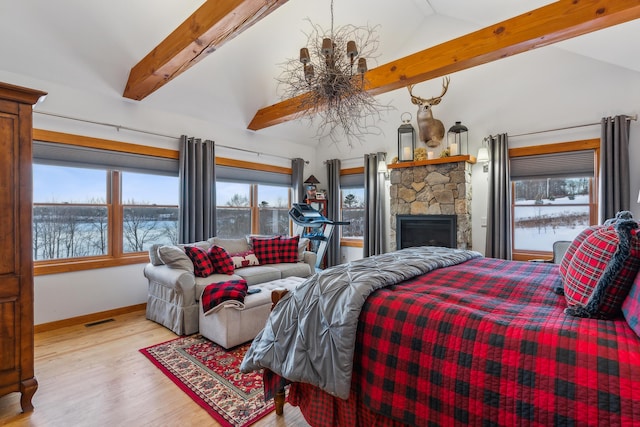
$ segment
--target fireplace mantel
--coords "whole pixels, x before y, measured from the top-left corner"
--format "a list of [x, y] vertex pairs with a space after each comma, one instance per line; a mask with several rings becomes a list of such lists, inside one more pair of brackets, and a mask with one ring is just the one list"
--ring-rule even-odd
[[438, 164], [449, 163], [466, 162], [472, 164], [476, 164], [476, 157], [469, 155], [461, 155], [457, 156], [451, 156], [427, 160], [408, 161], [391, 164], [387, 165], [389, 169], [405, 168], [412, 167]]

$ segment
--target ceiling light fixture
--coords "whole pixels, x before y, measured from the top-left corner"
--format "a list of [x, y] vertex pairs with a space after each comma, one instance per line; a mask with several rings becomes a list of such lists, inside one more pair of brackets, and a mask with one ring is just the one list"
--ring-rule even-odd
[[348, 145], [352, 148], [354, 140], [362, 141], [366, 134], [381, 134], [376, 124], [381, 120], [380, 112], [391, 107], [379, 103], [366, 90], [367, 58], [372, 59], [379, 43], [373, 27], [357, 27], [350, 25], [334, 28], [333, 0], [331, 0], [331, 27], [328, 33], [307, 19], [313, 28], [307, 36], [307, 47], [303, 47], [298, 58], [288, 60], [282, 64], [283, 71], [278, 78], [279, 86], [283, 88], [282, 99], [293, 98], [302, 95], [300, 117], [309, 119], [312, 123], [316, 117], [321, 117], [317, 134], [320, 138], [329, 136], [334, 143], [340, 141], [340, 129], [346, 138]]

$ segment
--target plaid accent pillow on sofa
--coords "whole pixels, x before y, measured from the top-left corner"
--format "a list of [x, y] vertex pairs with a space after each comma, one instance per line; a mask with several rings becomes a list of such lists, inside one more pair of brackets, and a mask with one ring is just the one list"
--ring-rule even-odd
[[280, 248], [280, 262], [289, 263], [293, 263], [298, 262], [298, 246], [300, 238], [297, 236], [290, 237], [280, 236], [279, 246]]
[[619, 315], [622, 303], [627, 295], [640, 266], [640, 242], [637, 231], [638, 224], [632, 220], [618, 221], [614, 226], [602, 227], [589, 235], [581, 244], [574, 254], [568, 265], [566, 273], [563, 275], [564, 293], [569, 307], [565, 310], [569, 314], [582, 317], [611, 318]]
[[198, 277], [206, 277], [214, 273], [214, 268], [209, 258], [207, 250], [197, 246], [184, 246], [184, 250], [187, 255], [191, 260], [193, 264], [194, 268], [194, 275]]
[[234, 263], [231, 257], [227, 251], [223, 248], [216, 245], [214, 245], [209, 248], [208, 253], [209, 258], [213, 266], [214, 270], [218, 273], [230, 275], [234, 273]]
[[[261, 264], [273, 264], [281, 262], [280, 255], [280, 236], [276, 236], [272, 238], [263, 238], [251, 237], [253, 251]], [[296, 247], [296, 255], [297, 253], [297, 245]]]

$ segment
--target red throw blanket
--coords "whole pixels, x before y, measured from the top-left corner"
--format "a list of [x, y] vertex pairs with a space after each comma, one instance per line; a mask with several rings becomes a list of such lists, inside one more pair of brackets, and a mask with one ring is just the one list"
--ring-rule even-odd
[[564, 314], [566, 300], [551, 290], [561, 284], [556, 265], [507, 261], [480, 257], [459, 265], [436, 270], [419, 277], [373, 292], [366, 301], [359, 320], [350, 397], [347, 401], [337, 399], [307, 384], [292, 384], [288, 400], [299, 407], [314, 426], [329, 426], [342, 422], [364, 425], [453, 425], [542, 426], [557, 425], [604, 426], [636, 425], [640, 420], [640, 339], [622, 318], [615, 320], [582, 319]]
[[236, 301], [242, 304], [247, 293], [248, 287], [246, 282], [243, 278], [239, 280], [234, 280], [218, 283], [212, 283], [205, 288], [201, 297], [202, 308], [205, 315], [212, 311], [215, 311], [218, 305], [227, 301]]

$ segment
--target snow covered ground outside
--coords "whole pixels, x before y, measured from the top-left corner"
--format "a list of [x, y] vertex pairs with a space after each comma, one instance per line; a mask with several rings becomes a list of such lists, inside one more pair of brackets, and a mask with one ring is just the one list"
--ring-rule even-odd
[[[523, 250], [551, 251], [553, 242], [559, 240], [573, 240], [579, 232], [589, 226], [588, 204], [589, 200], [589, 195], [576, 195], [573, 201], [566, 197], [553, 200], [544, 199], [542, 205], [535, 205], [533, 200], [516, 201], [514, 212], [514, 221], [516, 225], [514, 236], [514, 249]], [[569, 218], [575, 217], [577, 213], [582, 214], [581, 219], [575, 221], [571, 224], [567, 224]], [[528, 224], [526, 227], [518, 226], [518, 222]], [[582, 206], [565, 206], [567, 205], [584, 205]]]

